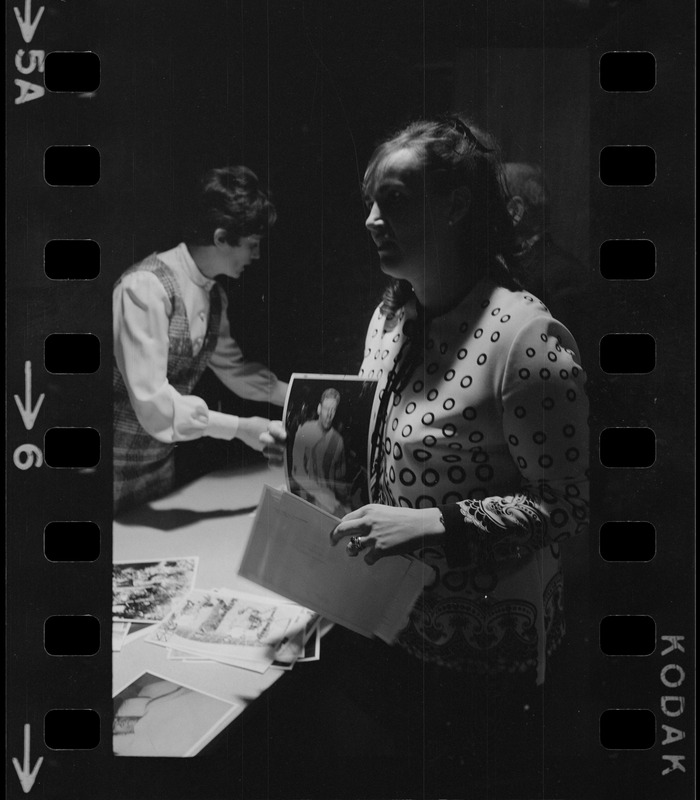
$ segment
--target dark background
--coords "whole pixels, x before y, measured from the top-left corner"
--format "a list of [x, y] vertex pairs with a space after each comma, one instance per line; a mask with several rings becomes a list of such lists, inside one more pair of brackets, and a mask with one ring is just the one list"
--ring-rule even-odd
[[[31, 46], [22, 41], [10, 4], [7, 8], [8, 141], [7, 360], [9, 394], [22, 394], [24, 360], [33, 361], [35, 395], [47, 394], [36, 426], [26, 432], [10, 399], [8, 443], [8, 723], [10, 755], [21, 756], [21, 724], [32, 723], [34, 755], [46, 756], [33, 792], [44, 798], [249, 797], [276, 769], [264, 756], [265, 743], [246, 736], [246, 717], [219, 738], [210, 753], [193, 762], [114, 761], [109, 751], [110, 659], [105, 631], [101, 652], [93, 658], [51, 658], [42, 649], [43, 620], [51, 614], [96, 613], [108, 631], [111, 510], [110, 299], [112, 283], [127, 266], [153, 251], [179, 242], [179, 218], [196, 174], [213, 165], [244, 162], [268, 182], [280, 215], [259, 264], [230, 288], [232, 326], [247, 355], [268, 363], [284, 379], [292, 372], [356, 373], [366, 324], [384, 286], [364, 224], [359, 182], [375, 141], [414, 117], [464, 109], [499, 137], [506, 159], [541, 161], [554, 199], [553, 233], [587, 267], [591, 294], [588, 323], [574, 333], [589, 356], [592, 444], [605, 426], [651, 426], [657, 435], [657, 461], [648, 470], [605, 470], [594, 462], [592, 535], [565, 550], [569, 631], [563, 671], [570, 680], [550, 716], [551, 798], [692, 796], [690, 774], [661, 775], [663, 752], [690, 753], [689, 741], [663, 748], [659, 703], [662, 693], [692, 694], [687, 685], [670, 693], [660, 682], [661, 646], [646, 658], [602, 657], [598, 645], [598, 621], [606, 614], [652, 614], [659, 635], [686, 635], [683, 667], [692, 675], [690, 599], [693, 591], [692, 348], [693, 281], [692, 4], [630, 0], [595, 3], [535, 0], [477, 2], [396, 0], [228, 2], [224, 0], [67, 0], [48, 0]], [[92, 96], [52, 94], [16, 107], [14, 53], [18, 49], [93, 50], [101, 57], [101, 86]], [[24, 441], [42, 446], [44, 431], [53, 426], [91, 425], [102, 433], [102, 460], [95, 470], [14, 469], [10, 454]], [[597, 177], [598, 152], [606, 144], [648, 144], [657, 150], [658, 177], [648, 190], [603, 187]], [[593, 356], [604, 333], [646, 331], [657, 338], [657, 369], [647, 376], [604, 376]], [[101, 181], [91, 189], [52, 188], [42, 181], [42, 154], [50, 144], [92, 144], [102, 153]], [[39, 743], [43, 717], [50, 708], [90, 708], [102, 715], [102, 744], [93, 751], [48, 751]], [[94, 376], [56, 376], [43, 371], [43, 340], [53, 332], [92, 332], [102, 339], [102, 367]], [[606, 563], [598, 556], [598, 531], [602, 521], [649, 519], [657, 529], [657, 556], [647, 564]], [[601, 241], [628, 237], [653, 239], [658, 251], [657, 275], [649, 282], [604, 281], [596, 258]], [[605, 708], [651, 708], [658, 716], [656, 746], [646, 751], [604, 751], [598, 743], [597, 720]], [[651, 50], [657, 57], [657, 88], [639, 96], [600, 90], [596, 65], [604, 51]], [[98, 521], [102, 530], [102, 554], [95, 563], [48, 563], [42, 553], [44, 524], [65, 519]], [[93, 238], [102, 247], [101, 275], [92, 282], [48, 281], [43, 270], [43, 245], [52, 238]], [[294, 673], [258, 703], [258, 716], [294, 688]], [[690, 711], [674, 724], [691, 734]], [[12, 770], [10, 786], [20, 791]]]

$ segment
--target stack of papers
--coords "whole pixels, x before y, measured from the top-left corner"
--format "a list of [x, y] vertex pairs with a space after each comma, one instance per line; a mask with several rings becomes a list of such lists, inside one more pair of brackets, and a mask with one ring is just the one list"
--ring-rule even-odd
[[148, 634], [146, 642], [169, 648], [168, 658], [176, 660], [201, 661], [214, 661], [262, 673], [272, 666], [290, 670], [297, 661], [315, 660], [320, 657], [319, 614], [293, 603], [284, 603], [250, 594], [223, 589], [200, 590], [196, 589], [190, 592], [163, 621]]
[[113, 567], [113, 611], [112, 650], [116, 652], [133, 639], [146, 637], [147, 642], [167, 647], [169, 660], [225, 663], [262, 673], [270, 667], [289, 670], [295, 663], [319, 659], [322, 630], [318, 614], [291, 601], [281, 602], [254, 595], [224, 589], [194, 590], [199, 557], [178, 558], [114, 562]]
[[241, 576], [315, 611], [325, 618], [368, 637], [376, 636], [391, 645], [407, 622], [409, 614], [427, 582], [434, 577], [433, 569], [419, 560], [403, 556], [386, 557], [369, 566], [362, 558], [349, 558], [344, 546], [331, 546], [330, 533], [339, 522], [336, 517], [293, 494], [266, 486], [256, 514], [252, 530], [239, 572]]

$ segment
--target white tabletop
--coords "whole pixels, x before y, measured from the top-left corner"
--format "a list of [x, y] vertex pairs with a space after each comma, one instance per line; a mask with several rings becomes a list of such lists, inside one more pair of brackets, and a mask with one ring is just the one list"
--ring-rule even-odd
[[[245, 471], [224, 471], [210, 474], [168, 496], [121, 516], [113, 526], [113, 561], [145, 560], [194, 556], [200, 558], [194, 587], [201, 589], [224, 588], [280, 599], [277, 595], [237, 575], [251, 527], [255, 510], [265, 482], [277, 488], [285, 483], [282, 469], [271, 469], [261, 465]], [[236, 716], [285, 673], [272, 667], [263, 674], [213, 662], [198, 663], [167, 660], [167, 648], [148, 643], [142, 638], [125, 644], [121, 651], [113, 653], [113, 687], [116, 694], [144, 671], [155, 673], [237, 704]]]

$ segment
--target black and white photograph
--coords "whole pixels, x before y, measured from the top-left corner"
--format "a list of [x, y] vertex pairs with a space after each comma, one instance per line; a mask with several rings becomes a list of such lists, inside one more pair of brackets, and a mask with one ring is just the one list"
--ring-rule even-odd
[[377, 386], [376, 381], [350, 376], [292, 374], [284, 410], [286, 441], [285, 474], [289, 491], [339, 518], [369, 502], [369, 456], [372, 436], [371, 417]]
[[176, 650], [190, 651], [195, 654], [218, 658], [224, 662], [249, 661], [270, 665], [279, 651], [304, 630], [305, 626], [314, 618], [314, 613], [291, 603], [276, 603], [265, 597], [252, 596], [220, 589], [208, 591], [193, 590], [148, 637], [147, 642]]
[[165, 678], [159, 675], [145, 672], [114, 696], [114, 715], [112, 729], [112, 747], [115, 756], [148, 757], [190, 757], [195, 755], [225, 724], [235, 710], [231, 703]]
[[[89, 800], [686, 800], [695, 796], [695, 475], [695, 239], [695, 2], [652, 0], [11, 0], [6, 5], [6, 528], [8, 797]], [[319, 618], [312, 646], [297, 634]]]
[[112, 587], [113, 597], [112, 620], [126, 622], [159, 622], [169, 615], [175, 605], [189, 593], [195, 582], [198, 557], [142, 562], [114, 562], [113, 567]]

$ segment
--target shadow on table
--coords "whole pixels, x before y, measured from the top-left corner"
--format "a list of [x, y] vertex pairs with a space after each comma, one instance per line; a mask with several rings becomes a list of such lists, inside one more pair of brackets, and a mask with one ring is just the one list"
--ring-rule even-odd
[[179, 508], [167, 509], [157, 509], [147, 505], [126, 513], [119, 517], [119, 522], [126, 527], [131, 526], [143, 526], [164, 531], [179, 529], [205, 520], [239, 516], [256, 511], [257, 505], [234, 509], [223, 509], [204, 511], [194, 511], [190, 509]]

